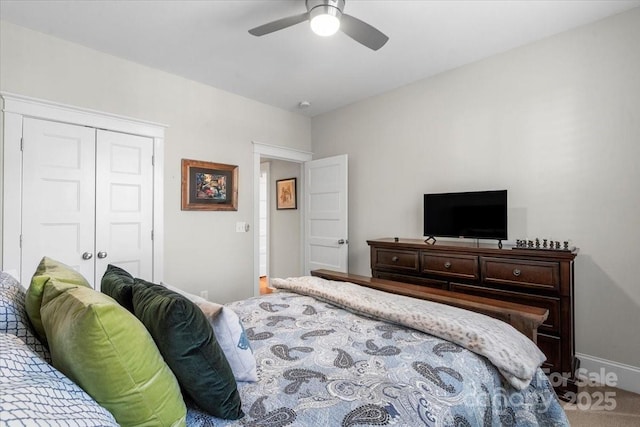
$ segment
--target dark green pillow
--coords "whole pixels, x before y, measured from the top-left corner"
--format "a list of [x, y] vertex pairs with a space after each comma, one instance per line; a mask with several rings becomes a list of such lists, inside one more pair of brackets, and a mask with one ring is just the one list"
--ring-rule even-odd
[[122, 306], [133, 314], [132, 291], [133, 293], [134, 278], [125, 270], [119, 267], [109, 264], [101, 281], [101, 292], [113, 298]]
[[166, 362], [174, 373], [183, 390], [200, 408], [217, 417], [227, 419], [237, 419], [242, 417], [241, 402], [234, 375], [224, 354], [215, 337], [212, 328], [201, 310], [193, 303], [183, 296], [164, 287], [135, 278], [133, 292], [134, 315], [146, 326]]

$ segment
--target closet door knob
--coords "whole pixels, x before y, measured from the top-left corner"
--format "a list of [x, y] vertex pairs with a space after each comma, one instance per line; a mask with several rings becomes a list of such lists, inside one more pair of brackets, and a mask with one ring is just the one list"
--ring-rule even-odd
[[93, 254], [88, 252], [84, 252], [82, 255], [82, 257], [84, 260], [88, 260], [92, 258], [93, 256]]
[[452, 265], [451, 263], [447, 261], [447, 262], [444, 263], [444, 267], [447, 269], [450, 269]]
[[102, 252], [98, 252], [97, 255], [98, 258], [103, 259], [107, 257], [107, 252], [101, 251]]
[[395, 256], [393, 256], [392, 259], [393, 262], [395, 262], [399, 261], [399, 257]]
[[519, 277], [521, 274], [521, 270], [520, 270], [516, 268], [516, 269], [513, 270], [513, 275], [517, 277]]

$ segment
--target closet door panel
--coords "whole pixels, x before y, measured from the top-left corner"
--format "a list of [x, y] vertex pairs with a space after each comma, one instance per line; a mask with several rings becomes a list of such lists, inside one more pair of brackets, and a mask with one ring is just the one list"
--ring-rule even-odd
[[96, 202], [96, 283], [99, 283], [108, 264], [113, 264], [125, 269], [133, 275], [148, 280], [152, 280], [153, 266], [152, 228], [153, 222], [153, 167], [152, 163], [153, 147], [153, 139], [103, 130], [97, 130], [96, 191], [98, 195]]
[[95, 130], [90, 128], [35, 119], [25, 118], [23, 125], [23, 142], [22, 250], [21, 280], [27, 287], [38, 264], [43, 256], [48, 256], [73, 267], [90, 281], [94, 275], [94, 216], [95, 184]]

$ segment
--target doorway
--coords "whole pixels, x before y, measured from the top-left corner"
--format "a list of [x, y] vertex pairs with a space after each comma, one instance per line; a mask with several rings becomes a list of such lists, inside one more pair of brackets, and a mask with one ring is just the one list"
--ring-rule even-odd
[[[313, 269], [328, 269], [347, 272], [348, 258], [348, 199], [347, 195], [348, 181], [347, 154], [314, 160], [309, 152], [262, 144], [254, 142], [254, 230], [254, 295], [260, 295], [260, 189], [261, 163], [270, 159], [272, 164], [270, 170], [271, 178], [267, 184], [268, 188], [275, 188], [276, 180], [297, 176], [297, 193], [298, 207], [295, 211], [295, 215], [284, 215], [286, 211], [270, 208], [271, 218], [267, 223], [269, 239], [266, 256], [271, 259], [267, 268], [272, 276], [288, 277], [307, 273]], [[278, 243], [278, 249], [285, 248], [293, 259], [299, 256], [298, 268], [276, 272], [272, 258], [274, 243], [273, 239], [276, 234], [283, 240]], [[276, 161], [286, 165], [285, 173], [277, 176], [274, 165]], [[274, 215], [283, 226], [274, 231]], [[268, 200], [274, 201], [276, 196], [272, 195]], [[284, 254], [283, 259], [290, 255]]]
[[[254, 207], [254, 218], [253, 223], [257, 225], [254, 229], [254, 295], [260, 295], [261, 259], [260, 249], [261, 239], [261, 229], [265, 228], [267, 241], [266, 252], [266, 277], [270, 274], [286, 274], [286, 272], [270, 271], [269, 265], [271, 260], [269, 247], [273, 244], [272, 239], [274, 235], [270, 231], [273, 215], [268, 215], [276, 211], [283, 214], [277, 218], [286, 222], [294, 215], [288, 215], [283, 211], [279, 211], [268, 202], [274, 198], [273, 193], [276, 179], [285, 178], [285, 176], [276, 175], [277, 171], [273, 164], [277, 162], [288, 168], [294, 167], [283, 174], [290, 174], [295, 170], [300, 178], [297, 185], [299, 206], [303, 196], [302, 191], [304, 187], [303, 163], [312, 160], [312, 154], [308, 152], [254, 142]], [[267, 213], [267, 220], [262, 228], [260, 210], [262, 165], [265, 161], [270, 163], [266, 187], [267, 201], [266, 205]], [[302, 219], [302, 211], [301, 207], [294, 212], [298, 215], [297, 223], [286, 223], [290, 230], [295, 230], [300, 237], [292, 249], [299, 254], [304, 253], [303, 241], [304, 231]], [[303, 258], [296, 270], [303, 271]]]
[[[293, 162], [277, 159], [263, 159], [261, 164], [260, 203], [260, 219], [258, 224], [260, 240], [260, 294], [269, 293], [268, 277], [293, 277], [302, 275], [303, 253], [300, 249], [304, 237], [302, 233], [302, 211], [300, 203], [293, 203], [293, 207], [278, 206], [277, 198], [276, 183], [284, 181], [296, 183], [300, 181], [302, 169], [300, 163]], [[295, 184], [292, 192], [295, 202], [299, 202], [300, 196]]]

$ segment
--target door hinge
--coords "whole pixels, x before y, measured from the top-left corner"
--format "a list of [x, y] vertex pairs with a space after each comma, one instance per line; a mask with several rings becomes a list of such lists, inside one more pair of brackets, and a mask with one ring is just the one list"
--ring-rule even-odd
[[151, 162], [152, 166], [155, 166], [155, 156], [152, 155], [151, 158]]
[[23, 238], [22, 234], [20, 234], [19, 239], [19, 246], [21, 250], [22, 248], [22, 244]]
[[154, 238], [154, 230], [151, 230], [151, 239], [153, 242]]
[[23, 151], [24, 145], [24, 140], [22, 136], [20, 139], [20, 151]]

